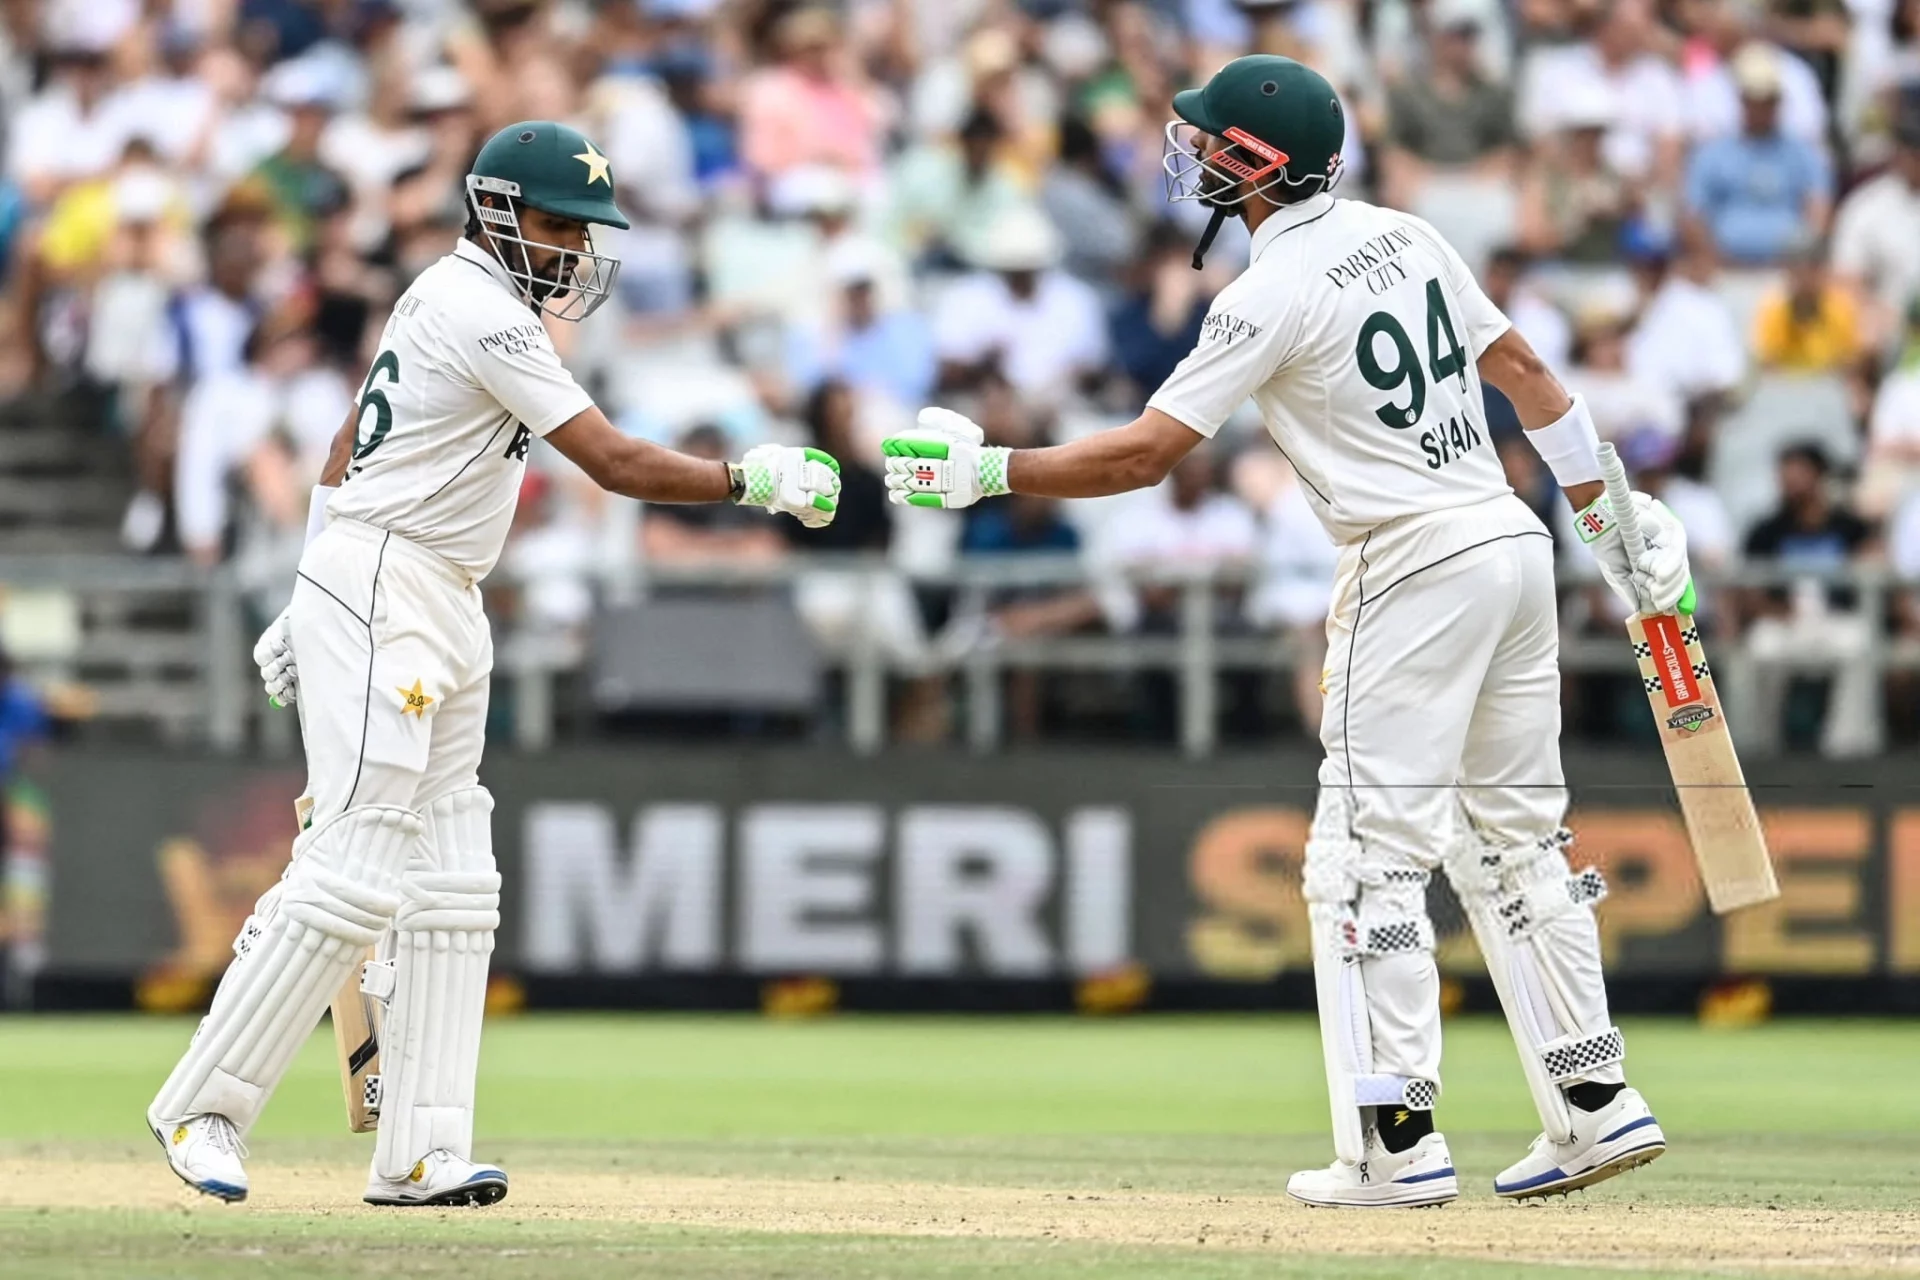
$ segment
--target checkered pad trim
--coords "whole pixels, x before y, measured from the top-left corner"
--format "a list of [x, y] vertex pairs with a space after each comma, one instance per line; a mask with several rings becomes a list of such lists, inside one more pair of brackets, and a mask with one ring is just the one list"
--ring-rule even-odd
[[1651, 656], [1651, 647], [1649, 643], [1644, 641], [1635, 641], [1632, 646], [1634, 653], [1637, 658], [1647, 658]]
[[1597, 1035], [1580, 1038], [1563, 1037], [1542, 1047], [1542, 1058], [1549, 1076], [1557, 1083], [1562, 1083], [1585, 1075], [1600, 1068], [1618, 1063], [1624, 1059], [1624, 1039], [1617, 1026]]
[[1422, 945], [1422, 932], [1416, 922], [1402, 921], [1388, 925], [1369, 928], [1364, 936], [1367, 954], [1380, 955], [1425, 949]]
[[1645, 677], [1643, 680], [1644, 691], [1650, 694], [1661, 692], [1663, 687], [1661, 681], [1656, 677]]
[[1437, 1100], [1440, 1086], [1435, 1081], [1383, 1074], [1353, 1076], [1353, 1095], [1355, 1104], [1361, 1106], [1403, 1106], [1412, 1110], [1432, 1110]]
[[1566, 880], [1570, 900], [1576, 904], [1588, 904], [1597, 902], [1606, 897], [1608, 890], [1604, 877], [1597, 867], [1588, 867]]

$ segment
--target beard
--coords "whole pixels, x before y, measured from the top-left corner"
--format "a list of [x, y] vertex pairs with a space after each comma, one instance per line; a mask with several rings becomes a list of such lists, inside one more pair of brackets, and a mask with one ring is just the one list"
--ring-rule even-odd
[[1233, 196], [1239, 183], [1205, 164], [1203, 159], [1195, 188], [1200, 203], [1210, 208], [1233, 212], [1242, 202]]
[[544, 302], [572, 288], [573, 264], [574, 255], [563, 251], [554, 253], [550, 259], [537, 266], [530, 265], [531, 282], [528, 290], [536, 302]]

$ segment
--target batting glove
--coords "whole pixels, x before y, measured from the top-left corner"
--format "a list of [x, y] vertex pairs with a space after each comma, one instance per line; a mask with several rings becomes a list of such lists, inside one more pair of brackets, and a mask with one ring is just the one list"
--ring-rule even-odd
[[290, 634], [289, 607], [273, 620], [259, 638], [253, 650], [253, 658], [257, 665], [268, 697], [277, 706], [291, 705], [297, 701], [298, 687], [297, 668]]
[[764, 444], [749, 450], [738, 464], [742, 487], [736, 503], [792, 515], [808, 528], [822, 528], [833, 521], [841, 488], [840, 465], [830, 454], [815, 448]]
[[914, 427], [882, 440], [889, 501], [898, 504], [950, 509], [968, 507], [981, 498], [1008, 494], [1008, 448], [983, 446], [984, 433], [978, 425], [957, 412], [937, 407], [921, 409]]
[[1684, 527], [1667, 507], [1649, 495], [1637, 491], [1632, 495], [1646, 549], [1636, 562], [1630, 558], [1608, 498], [1603, 495], [1578, 514], [1574, 525], [1593, 553], [1606, 583], [1629, 608], [1642, 615], [1694, 612], [1697, 600], [1691, 577]]

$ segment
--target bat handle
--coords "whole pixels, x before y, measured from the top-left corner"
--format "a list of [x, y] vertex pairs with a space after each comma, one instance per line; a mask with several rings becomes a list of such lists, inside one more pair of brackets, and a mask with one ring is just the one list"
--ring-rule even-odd
[[1601, 442], [1598, 447], [1597, 452], [1608, 497], [1625, 547], [1631, 560], [1637, 561], [1644, 555], [1646, 548], [1643, 532], [1640, 527], [1627, 472], [1612, 442]]

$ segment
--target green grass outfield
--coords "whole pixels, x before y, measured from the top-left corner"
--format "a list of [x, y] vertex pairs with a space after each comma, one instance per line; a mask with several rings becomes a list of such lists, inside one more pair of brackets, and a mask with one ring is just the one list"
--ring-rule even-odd
[[0, 1019], [0, 1277], [452, 1276], [847, 1277], [1471, 1277], [1612, 1275], [1920, 1275], [1920, 1023], [1800, 1021], [1719, 1033], [1672, 1020], [1628, 1023], [1631, 1076], [1652, 1100], [1674, 1147], [1652, 1167], [1571, 1200], [1528, 1209], [1494, 1202], [1491, 1175], [1521, 1154], [1536, 1128], [1504, 1023], [1479, 1017], [1449, 1022], [1442, 1121], [1462, 1174], [1463, 1200], [1441, 1211], [1362, 1214], [1304, 1210], [1280, 1196], [1287, 1172], [1330, 1158], [1317, 1036], [1308, 1018], [948, 1019], [844, 1016], [796, 1023], [743, 1017], [533, 1015], [488, 1025], [476, 1152], [509, 1168], [513, 1197], [487, 1211], [375, 1211], [357, 1202], [372, 1139], [346, 1134], [329, 1032], [311, 1041], [251, 1138], [254, 1199], [223, 1207], [181, 1189], [143, 1127], [142, 1111], [191, 1030], [190, 1021], [123, 1017]]

